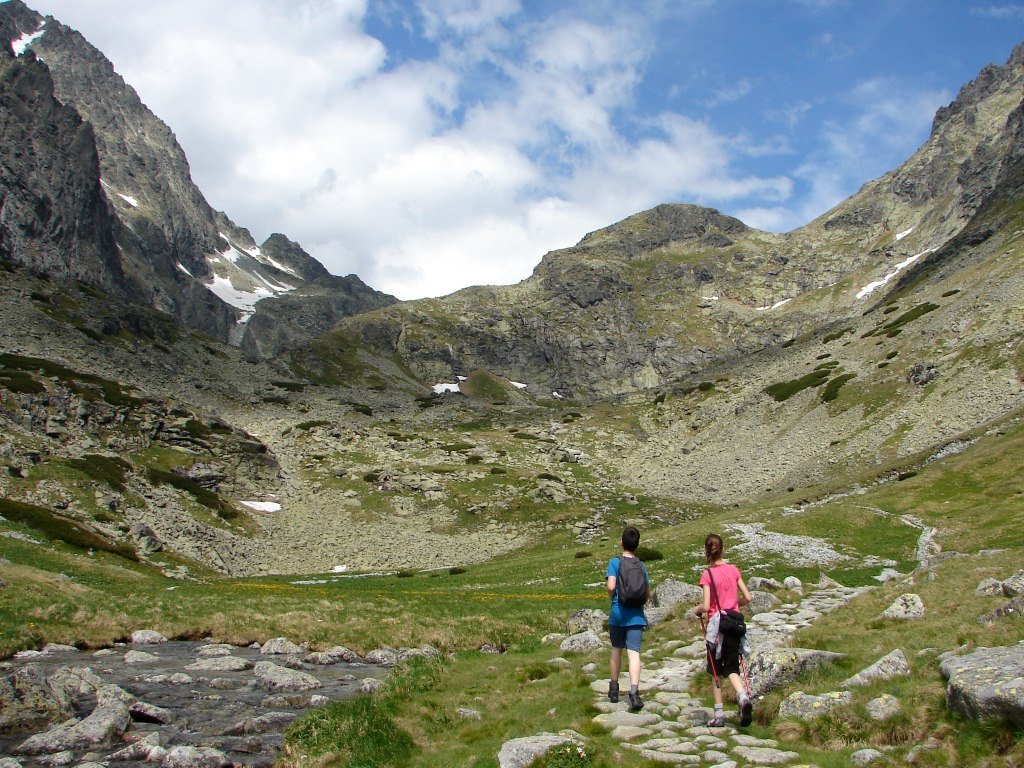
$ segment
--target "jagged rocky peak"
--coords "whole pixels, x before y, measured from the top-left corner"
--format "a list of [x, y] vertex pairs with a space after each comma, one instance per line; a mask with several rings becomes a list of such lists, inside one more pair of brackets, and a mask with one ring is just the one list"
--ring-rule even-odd
[[915, 233], [904, 245], [908, 248], [934, 247], [956, 234], [977, 211], [991, 191], [1021, 142], [1020, 120], [1012, 119], [1021, 112], [1024, 95], [1024, 45], [1018, 45], [1004, 66], [989, 65], [971, 82], [963, 86], [955, 100], [937, 111], [928, 140], [908, 161], [893, 171], [867, 184], [855, 195], [799, 231], [843, 238], [855, 237], [860, 247], [872, 244], [887, 233]]
[[263, 261], [283, 271], [297, 276], [306, 281], [311, 281], [330, 275], [329, 271], [318, 261], [312, 257], [297, 243], [288, 239], [284, 234], [274, 233], [260, 246]]
[[622, 221], [587, 235], [577, 244], [579, 248], [592, 247], [604, 244], [615, 244], [631, 254], [640, 251], [647, 251], [673, 243], [694, 242], [713, 247], [725, 247], [731, 244], [732, 238], [746, 232], [748, 228], [742, 221], [713, 209], [691, 204], [664, 204], [644, 212], [633, 215]]

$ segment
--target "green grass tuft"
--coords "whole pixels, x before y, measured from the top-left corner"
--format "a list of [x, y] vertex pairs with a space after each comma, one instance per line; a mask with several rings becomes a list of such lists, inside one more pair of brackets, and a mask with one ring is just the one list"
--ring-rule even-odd
[[0, 497], [0, 515], [7, 519], [27, 526], [52, 539], [60, 540], [74, 547], [85, 550], [91, 549], [108, 552], [128, 560], [137, 561], [138, 557], [134, 550], [126, 545], [111, 542], [77, 523], [42, 507]]

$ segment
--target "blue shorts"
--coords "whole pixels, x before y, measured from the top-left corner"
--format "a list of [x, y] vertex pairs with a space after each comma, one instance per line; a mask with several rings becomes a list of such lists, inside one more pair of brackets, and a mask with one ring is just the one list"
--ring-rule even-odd
[[637, 652], [640, 652], [642, 638], [644, 627], [640, 626], [621, 627], [615, 626], [610, 626], [609, 630], [611, 642], [613, 648], [623, 648]]

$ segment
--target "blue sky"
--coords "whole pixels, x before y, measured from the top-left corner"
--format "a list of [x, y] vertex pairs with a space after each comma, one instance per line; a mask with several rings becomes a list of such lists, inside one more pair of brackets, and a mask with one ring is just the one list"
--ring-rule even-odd
[[157, 4], [122, 0], [27, 0], [31, 6], [78, 29], [110, 58], [147, 104], [173, 128], [190, 159], [194, 178], [212, 203], [261, 240], [277, 230], [298, 241], [334, 273], [356, 273], [373, 286], [404, 298], [439, 295], [473, 284], [512, 283], [526, 277], [547, 250], [573, 245], [583, 234], [663, 202], [696, 202], [739, 216], [751, 226], [782, 231], [801, 226], [907, 158], [926, 139], [934, 112], [989, 63], [1003, 64], [1024, 34], [1024, 3], [944, 0], [423, 0], [180, 0]]

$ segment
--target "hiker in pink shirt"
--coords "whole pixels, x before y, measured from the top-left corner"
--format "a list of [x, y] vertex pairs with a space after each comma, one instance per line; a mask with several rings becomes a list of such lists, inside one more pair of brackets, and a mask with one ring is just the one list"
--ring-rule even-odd
[[751, 601], [751, 595], [737, 567], [722, 560], [723, 544], [721, 537], [716, 534], [709, 534], [705, 541], [705, 556], [708, 568], [701, 576], [699, 583], [703, 591], [703, 603], [693, 609], [698, 617], [708, 616], [708, 629], [707, 633], [708, 655], [707, 671], [714, 678], [713, 693], [715, 705], [714, 718], [708, 723], [708, 727], [722, 727], [726, 724], [720, 678], [727, 677], [735, 690], [741, 716], [740, 724], [745, 727], [752, 722], [752, 702], [745, 688], [740, 675], [740, 638], [718, 633], [720, 611], [737, 610]]

